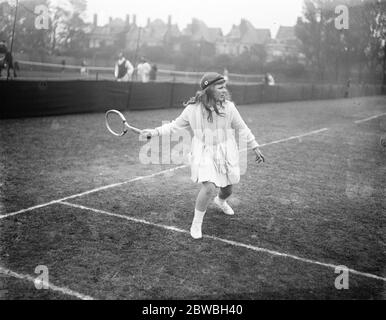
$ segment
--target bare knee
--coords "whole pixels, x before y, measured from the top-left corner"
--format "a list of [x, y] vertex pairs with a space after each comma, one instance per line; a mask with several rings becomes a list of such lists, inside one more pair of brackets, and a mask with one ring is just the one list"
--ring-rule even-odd
[[215, 185], [212, 183], [210, 183], [206, 182], [208, 183], [203, 183], [203, 191], [204, 191], [206, 196], [209, 197], [210, 197], [215, 193], [216, 189]]

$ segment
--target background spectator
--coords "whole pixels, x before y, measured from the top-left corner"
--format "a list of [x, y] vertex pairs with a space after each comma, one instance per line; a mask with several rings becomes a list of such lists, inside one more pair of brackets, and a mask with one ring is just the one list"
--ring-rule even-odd
[[158, 68], [156, 64], [152, 64], [150, 74], [150, 80], [152, 81], [156, 81], [157, 73]]
[[118, 61], [116, 62], [115, 67], [114, 73], [115, 77], [118, 82], [126, 82], [131, 80], [131, 77], [134, 70], [133, 66], [130, 62], [130, 61], [125, 58], [122, 52], [120, 52], [118, 56]]
[[264, 80], [266, 85], [272, 86], [276, 84], [275, 83], [273, 76], [269, 73], [266, 73], [265, 76]]
[[226, 81], [228, 82], [229, 80], [229, 73], [227, 69], [225, 67], [224, 69], [223, 76]]
[[88, 75], [87, 63], [86, 60], [83, 60], [81, 64], [81, 68], [80, 71], [81, 75]]
[[66, 62], [64, 58], [61, 62], [62, 66], [62, 68], [61, 72], [63, 73], [65, 70]]
[[150, 64], [147, 61], [144, 57], [142, 57], [139, 64], [138, 63], [137, 69], [138, 75], [141, 82], [148, 82], [149, 80], [151, 68]]

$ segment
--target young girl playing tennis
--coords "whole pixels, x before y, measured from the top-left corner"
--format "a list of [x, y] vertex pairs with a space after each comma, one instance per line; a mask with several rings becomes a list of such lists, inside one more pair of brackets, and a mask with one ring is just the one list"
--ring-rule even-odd
[[195, 212], [190, 231], [191, 235], [194, 239], [202, 238], [202, 224], [205, 213], [214, 192], [219, 188], [218, 194], [213, 201], [227, 216], [235, 213], [225, 200], [232, 194], [232, 185], [238, 183], [240, 179], [239, 152], [233, 130], [237, 130], [246, 138], [248, 145], [256, 154], [256, 162], [260, 163], [265, 161], [264, 157], [259, 148], [254, 136], [241, 117], [234, 104], [230, 99], [230, 95], [226, 87], [226, 81], [223, 76], [217, 73], [206, 73], [201, 80], [200, 84], [201, 90], [185, 104], [185, 108], [179, 117], [170, 123], [165, 124], [154, 129], [146, 129], [141, 132], [141, 136], [156, 136], [169, 135], [176, 131], [190, 127], [194, 134], [192, 141], [190, 158], [191, 172], [191, 178], [194, 182], [203, 184], [195, 202]]

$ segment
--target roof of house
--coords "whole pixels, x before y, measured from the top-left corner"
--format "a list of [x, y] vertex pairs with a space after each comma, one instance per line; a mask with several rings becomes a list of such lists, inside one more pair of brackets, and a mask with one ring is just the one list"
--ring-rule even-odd
[[[263, 44], [267, 43], [272, 39], [270, 29], [259, 29], [254, 27], [251, 22], [245, 19], [241, 19], [239, 25], [233, 25], [229, 33], [224, 37], [221, 28], [210, 28], [202, 21], [195, 18], [181, 32], [177, 24], [169, 24], [159, 19], [149, 21], [146, 27], [140, 27], [135, 24], [128, 25], [125, 21], [119, 18], [115, 18], [104, 26], [97, 26], [90, 24], [84, 28], [86, 33], [93, 37], [105, 38], [109, 36], [117, 36], [120, 32], [125, 32], [127, 41], [137, 43], [140, 31], [140, 42], [158, 43], [167, 39], [176, 38], [182, 36], [191, 41], [205, 41], [211, 43], [215, 43], [221, 41], [244, 44]], [[281, 26], [277, 34], [276, 39], [283, 40], [288, 40], [296, 38], [294, 31], [294, 27], [289, 27]]]
[[243, 43], [250, 43], [263, 44], [267, 42], [271, 39], [271, 34], [269, 29], [255, 29], [253, 30], [248, 30], [241, 38], [240, 42]]
[[296, 38], [295, 32], [295, 28], [292, 26], [280, 26], [276, 36], [276, 39], [281, 40], [293, 39]]
[[143, 28], [143, 32], [141, 36], [142, 40], [144, 41], [155, 42], [164, 40], [166, 36], [171, 37], [178, 37], [181, 33], [178, 27], [178, 25], [174, 24], [169, 25], [160, 19], [155, 19], [154, 21], [150, 22], [147, 26]]
[[222, 38], [222, 32], [221, 28], [210, 28], [202, 21], [195, 18], [193, 20], [192, 18], [192, 23], [187, 25], [185, 29], [183, 31], [183, 35], [189, 38], [190, 40], [195, 41], [205, 41], [213, 43]]
[[90, 35], [97, 36], [106, 36], [110, 35], [113, 36], [124, 31], [127, 26], [123, 20], [119, 18], [114, 18], [116, 19], [113, 19], [107, 24], [103, 26], [95, 26], [95, 25], [91, 23], [89, 24], [83, 29], [85, 33]]
[[242, 19], [239, 25], [233, 25], [231, 30], [226, 36], [227, 39], [231, 41], [236, 41], [242, 43], [253, 43], [262, 44], [268, 42], [271, 38], [271, 33], [269, 29], [258, 29], [253, 26], [248, 20]]

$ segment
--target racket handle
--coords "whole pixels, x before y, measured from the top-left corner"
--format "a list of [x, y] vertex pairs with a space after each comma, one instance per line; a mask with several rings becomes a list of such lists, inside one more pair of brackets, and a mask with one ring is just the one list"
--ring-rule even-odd
[[126, 121], [125, 123], [126, 127], [127, 127], [133, 131], [139, 134], [140, 134], [142, 130], [139, 129], [128, 124], [127, 123]]

